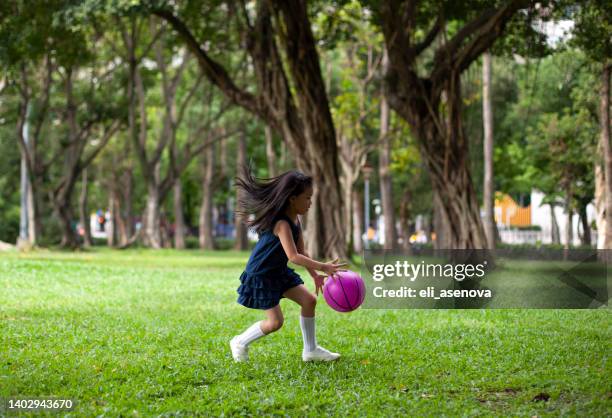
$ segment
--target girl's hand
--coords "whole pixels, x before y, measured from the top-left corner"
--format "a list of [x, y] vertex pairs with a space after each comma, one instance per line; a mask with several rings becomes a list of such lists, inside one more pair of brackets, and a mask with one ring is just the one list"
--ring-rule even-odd
[[314, 274], [316, 275], [312, 275], [315, 285], [315, 290], [317, 296], [321, 290], [322, 291], [326, 276], [318, 274]]
[[324, 271], [327, 275], [332, 277], [333, 279], [335, 273], [342, 270], [349, 265], [345, 262], [338, 262], [339, 260], [337, 257], [336, 259], [332, 261], [327, 263], [323, 263], [322, 271]]

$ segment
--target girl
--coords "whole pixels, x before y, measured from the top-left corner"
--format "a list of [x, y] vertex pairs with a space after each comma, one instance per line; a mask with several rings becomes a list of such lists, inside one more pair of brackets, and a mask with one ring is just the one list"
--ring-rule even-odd
[[327, 263], [318, 262], [308, 257], [304, 250], [304, 243], [298, 215], [304, 215], [310, 207], [313, 191], [312, 178], [297, 171], [290, 171], [264, 182], [256, 181], [249, 168], [243, 167], [242, 176], [236, 179], [236, 185], [242, 192], [239, 198], [237, 214], [245, 221], [251, 212], [255, 214], [254, 219], [246, 221], [247, 225], [255, 229], [259, 234], [259, 239], [240, 278], [241, 284], [237, 290], [239, 295], [238, 302], [245, 307], [264, 310], [267, 318], [254, 324], [241, 334], [234, 337], [230, 342], [231, 353], [236, 362], [248, 361], [248, 346], [256, 340], [281, 328], [284, 319], [279, 303], [281, 298], [286, 297], [301, 305], [300, 327], [302, 331], [304, 347], [302, 355], [303, 361], [328, 361], [335, 360], [341, 356], [317, 345], [315, 334], [315, 316], [316, 297], [307, 290], [299, 275], [286, 265], [288, 261], [306, 267], [314, 281], [317, 295], [322, 288], [326, 276], [317, 274], [317, 270], [332, 276], [347, 264], [337, 263], [338, 259]]

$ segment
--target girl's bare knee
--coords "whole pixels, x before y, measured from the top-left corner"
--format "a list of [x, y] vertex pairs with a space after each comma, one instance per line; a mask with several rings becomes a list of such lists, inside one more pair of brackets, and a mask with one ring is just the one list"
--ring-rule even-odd
[[315, 295], [310, 294], [309, 300], [310, 306], [313, 310], [315, 308], [317, 303], [317, 299]]
[[303, 299], [302, 308], [309, 310], [313, 310], [313, 312], [315, 308], [317, 303], [317, 299], [314, 295], [309, 293], [308, 296]]
[[273, 332], [277, 331], [283, 326], [284, 320], [283, 318], [276, 318], [274, 319], [268, 319], [268, 326], [269, 332]]

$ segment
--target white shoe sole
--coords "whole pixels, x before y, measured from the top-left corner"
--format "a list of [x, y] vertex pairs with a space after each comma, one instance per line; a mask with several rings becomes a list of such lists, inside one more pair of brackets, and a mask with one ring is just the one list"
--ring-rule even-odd
[[302, 358], [304, 362], [313, 362], [319, 361], [328, 362], [337, 360], [341, 357], [339, 354], [338, 356], [328, 357], [315, 357], [311, 358], [303, 357]]
[[231, 339], [229, 345], [230, 343], [230, 348], [232, 355], [233, 358], [235, 362], [245, 362], [249, 361], [248, 354], [241, 356], [238, 351], [239, 351], [239, 348], [234, 346], [234, 339]]

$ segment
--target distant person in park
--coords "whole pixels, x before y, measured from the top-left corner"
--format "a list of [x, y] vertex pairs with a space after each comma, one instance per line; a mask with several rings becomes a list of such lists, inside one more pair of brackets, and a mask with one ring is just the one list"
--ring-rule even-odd
[[315, 333], [315, 310], [317, 299], [315, 295], [308, 291], [299, 275], [292, 269], [287, 266], [288, 261], [306, 267], [314, 281], [317, 295], [323, 286], [326, 275], [320, 275], [317, 271], [323, 272], [328, 276], [332, 276], [346, 265], [335, 260], [327, 263], [322, 263], [309, 258], [304, 250], [304, 241], [298, 216], [306, 214], [310, 207], [313, 190], [312, 178], [297, 171], [289, 171], [277, 177], [269, 179], [255, 179], [248, 167], [242, 167], [242, 176], [236, 177], [236, 185], [242, 192], [238, 202], [237, 213], [246, 224], [258, 232], [259, 239], [240, 278], [238, 303], [246, 307], [265, 311], [266, 319], [255, 323], [241, 334], [234, 337], [230, 342], [231, 353], [236, 362], [248, 361], [248, 346], [256, 340], [282, 328], [284, 318], [279, 303], [281, 298], [285, 297], [301, 305], [300, 323], [304, 345], [302, 356], [303, 361], [329, 361], [338, 359], [340, 354], [331, 352], [317, 345]]
[[105, 215], [100, 208], [97, 212], [98, 230], [100, 232], [104, 232], [105, 230], [106, 219]]

